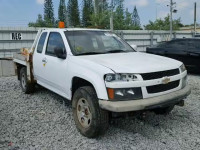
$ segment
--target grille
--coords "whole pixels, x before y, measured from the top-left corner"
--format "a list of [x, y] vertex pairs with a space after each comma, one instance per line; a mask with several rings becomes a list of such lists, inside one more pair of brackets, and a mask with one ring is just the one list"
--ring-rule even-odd
[[180, 80], [176, 81], [174, 81], [167, 84], [163, 84], [151, 86], [146, 87], [147, 89], [147, 91], [149, 94], [162, 92], [170, 90], [178, 87], [180, 82]]
[[180, 73], [179, 70], [180, 69], [175, 69], [171, 70], [163, 71], [159, 72], [149, 73], [141, 74], [141, 75], [143, 78], [143, 80], [150, 80], [162, 78], [168, 76], [172, 76], [176, 75]]

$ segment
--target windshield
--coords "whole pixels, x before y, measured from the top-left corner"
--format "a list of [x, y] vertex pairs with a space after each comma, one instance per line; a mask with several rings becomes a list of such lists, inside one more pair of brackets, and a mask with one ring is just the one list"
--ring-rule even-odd
[[73, 54], [76, 55], [91, 55], [98, 54], [115, 53], [134, 52], [134, 50], [125, 42], [119, 37], [116, 35], [110, 32], [104, 31], [66, 31], [65, 33]]

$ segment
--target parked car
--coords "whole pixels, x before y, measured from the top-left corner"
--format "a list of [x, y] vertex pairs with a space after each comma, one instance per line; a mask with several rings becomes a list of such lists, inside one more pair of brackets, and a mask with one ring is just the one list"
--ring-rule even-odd
[[14, 55], [14, 60], [17, 74], [22, 89], [25, 93], [29, 93], [33, 92], [36, 83], [72, 101], [72, 107], [75, 123], [77, 128], [80, 133], [87, 137], [94, 137], [105, 132], [108, 127], [110, 118], [115, 113], [138, 111], [144, 111], [151, 110], [158, 114], [166, 114], [172, 111], [175, 105], [183, 106], [184, 100], [191, 92], [190, 88], [187, 83], [187, 71], [183, 63], [169, 58], [153, 55], [137, 52], [127, 43], [113, 33], [104, 30], [84, 29], [46, 29], [38, 32], [31, 50], [23, 49], [22, 53]]
[[195, 37], [200, 37], [200, 34], [198, 33], [193, 36]]
[[155, 54], [172, 58], [180, 61], [184, 63], [185, 64], [188, 71], [195, 72], [200, 72], [200, 38], [185, 38], [181, 39], [175, 39], [171, 41], [161, 43], [152, 47], [150, 47], [146, 49], [147, 53], [154, 54]]

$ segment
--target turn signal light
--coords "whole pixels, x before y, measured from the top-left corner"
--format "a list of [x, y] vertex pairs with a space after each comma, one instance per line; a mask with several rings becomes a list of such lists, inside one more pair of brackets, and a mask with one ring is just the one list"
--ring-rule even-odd
[[108, 91], [108, 95], [109, 99], [114, 99], [114, 89], [108, 88], [107, 91]]

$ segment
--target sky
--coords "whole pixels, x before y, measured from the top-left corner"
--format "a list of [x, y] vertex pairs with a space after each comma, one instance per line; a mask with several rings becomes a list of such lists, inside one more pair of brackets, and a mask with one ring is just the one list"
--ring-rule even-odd
[[[38, 13], [39, 14], [43, 14], [43, 7], [44, 0], [0, 0], [0, 27], [2, 26], [11, 27], [15, 26], [19, 27], [20, 26], [24, 27], [28, 26], [28, 23], [36, 21]], [[125, 0], [125, 8], [128, 8], [129, 11], [132, 12], [135, 5], [137, 7], [140, 18], [140, 19], [142, 26], [148, 24], [149, 20], [153, 21], [157, 18], [162, 18], [166, 17], [169, 12], [169, 7], [166, 5], [169, 5], [169, 0]], [[173, 18], [178, 19], [176, 18], [181, 18], [183, 24], [192, 24], [194, 19], [194, 2], [196, 1], [197, 3], [197, 22], [200, 22], [200, 2], [199, 0], [172, 0], [177, 3], [176, 4], [175, 6], [178, 11], [176, 14], [173, 14]], [[53, 0], [55, 17], [57, 18], [59, 2], [59, 0]], [[81, 4], [82, 0], [79, 0], [79, 6], [81, 6]], [[68, 1], [69, 0], [66, 0], [66, 5]]]

